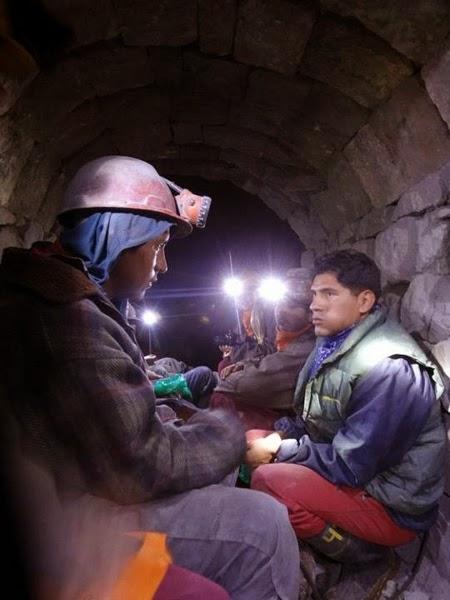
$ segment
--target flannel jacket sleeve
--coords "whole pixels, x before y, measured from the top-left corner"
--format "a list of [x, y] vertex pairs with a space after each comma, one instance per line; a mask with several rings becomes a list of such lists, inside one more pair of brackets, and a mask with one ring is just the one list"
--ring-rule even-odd
[[131, 337], [111, 315], [105, 314], [90, 300], [85, 299], [69, 305], [54, 307], [40, 315], [42, 331], [38, 337], [46, 340], [30, 375], [39, 385], [47, 420], [54, 436], [79, 466], [90, 491], [100, 490], [103, 495], [122, 503], [133, 503], [218, 482], [238, 465], [245, 451], [245, 440], [242, 428], [237, 419], [220, 411], [202, 411], [181, 426], [161, 422], [156, 412], [153, 388], [141, 364], [139, 350]]

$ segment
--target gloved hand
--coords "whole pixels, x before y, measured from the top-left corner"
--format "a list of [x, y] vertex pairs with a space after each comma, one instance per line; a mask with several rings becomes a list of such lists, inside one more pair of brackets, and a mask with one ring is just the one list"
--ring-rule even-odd
[[309, 453], [309, 448], [305, 443], [309, 438], [306, 434], [299, 439], [286, 439], [282, 441], [275, 458], [276, 462], [300, 462], [305, 459], [306, 459]]
[[177, 374], [161, 379], [154, 382], [153, 386], [155, 394], [158, 397], [170, 396], [172, 394], [178, 394], [187, 399], [192, 399], [192, 394], [189, 388], [186, 380], [182, 374]]

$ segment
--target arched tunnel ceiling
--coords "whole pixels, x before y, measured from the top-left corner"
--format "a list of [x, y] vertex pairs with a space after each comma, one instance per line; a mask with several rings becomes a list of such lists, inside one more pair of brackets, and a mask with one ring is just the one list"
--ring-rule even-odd
[[312, 247], [353, 220], [394, 201], [413, 183], [446, 161], [450, 153], [446, 108], [434, 79], [437, 67], [421, 66], [437, 55], [450, 29], [450, 4], [445, 0], [420, 0], [406, 6], [402, 1], [341, 0], [302, 1], [276, 0], [163, 0], [156, 2], [140, 0], [42, 0], [47, 10], [74, 31], [71, 46], [54, 66], [41, 70], [3, 109], [0, 205], [41, 225], [45, 233], [51, 228], [63, 181], [83, 162], [101, 154], [121, 153], [138, 156], [155, 164], [163, 174], [196, 176], [230, 182], [260, 196], [282, 219], [287, 219], [307, 247]]

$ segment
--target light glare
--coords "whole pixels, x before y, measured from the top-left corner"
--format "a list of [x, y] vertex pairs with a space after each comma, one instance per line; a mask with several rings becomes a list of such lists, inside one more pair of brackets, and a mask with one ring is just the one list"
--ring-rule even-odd
[[260, 297], [268, 301], [272, 302], [276, 302], [282, 299], [286, 295], [287, 291], [287, 287], [285, 283], [281, 280], [277, 278], [273, 277], [266, 277], [261, 283], [258, 289], [258, 293]]
[[152, 310], [145, 310], [142, 315], [142, 319], [145, 324], [150, 326], [155, 324], [160, 320], [161, 316], [156, 312]]
[[223, 286], [224, 292], [228, 295], [236, 298], [241, 295], [244, 289], [244, 284], [239, 278], [232, 277], [225, 280]]

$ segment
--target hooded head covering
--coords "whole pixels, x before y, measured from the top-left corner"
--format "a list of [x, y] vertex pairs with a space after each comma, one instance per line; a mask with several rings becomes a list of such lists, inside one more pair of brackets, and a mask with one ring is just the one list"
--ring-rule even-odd
[[90, 276], [100, 286], [106, 282], [122, 251], [144, 244], [168, 231], [174, 223], [132, 213], [110, 212], [97, 212], [64, 229], [60, 237], [61, 242], [64, 248], [83, 260]]

